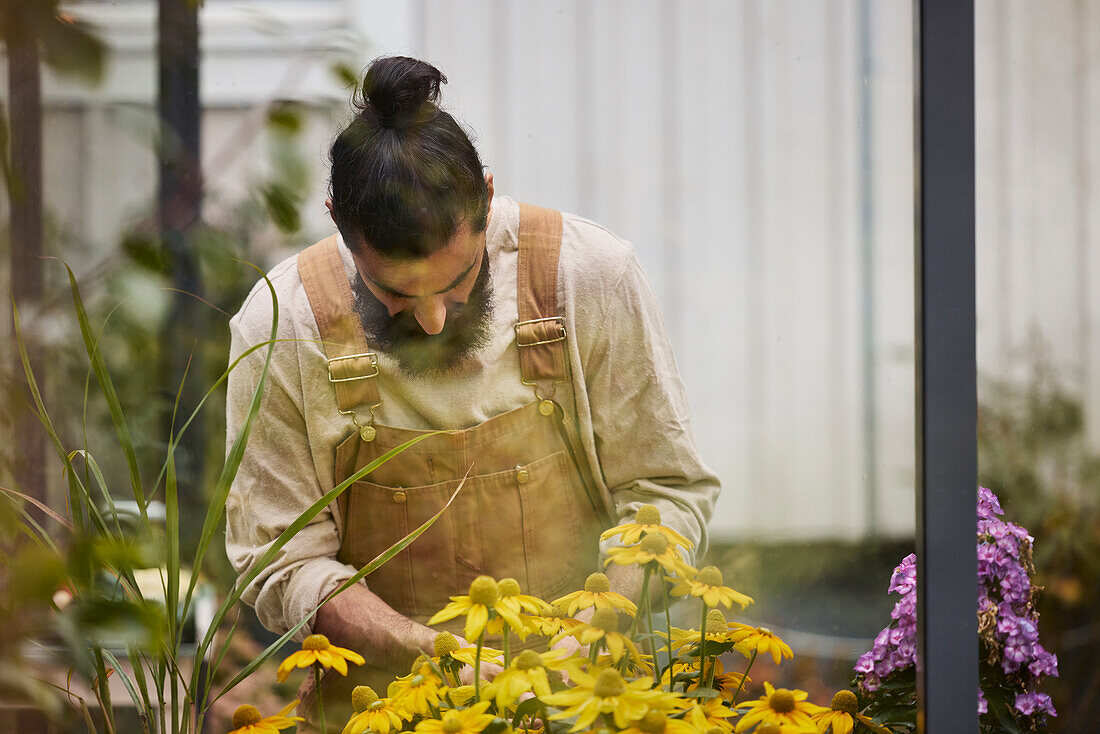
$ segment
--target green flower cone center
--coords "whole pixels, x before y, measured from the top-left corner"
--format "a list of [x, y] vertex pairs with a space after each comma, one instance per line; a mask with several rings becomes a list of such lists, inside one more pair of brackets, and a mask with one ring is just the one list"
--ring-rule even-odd
[[327, 637], [321, 634], [313, 634], [304, 639], [302, 646], [303, 650], [319, 651], [328, 649], [330, 647], [330, 643]]
[[532, 650], [524, 650], [515, 658], [515, 667], [521, 670], [528, 670], [540, 667], [543, 665], [541, 657]]
[[662, 555], [667, 551], [669, 543], [668, 539], [663, 535], [655, 533], [650, 533], [643, 538], [640, 543], [641, 550], [657, 556]]
[[711, 586], [723, 586], [723, 576], [721, 571], [715, 566], [706, 566], [700, 570], [696, 579], [699, 583]]
[[661, 525], [661, 517], [660, 512], [657, 507], [651, 504], [647, 504], [639, 508], [635, 517], [635, 523], [641, 525]]
[[642, 719], [638, 722], [638, 728], [647, 734], [661, 734], [666, 730], [667, 718], [665, 714], [657, 711], [651, 711], [646, 713]]
[[442, 657], [458, 650], [459, 644], [456, 638], [450, 632], [441, 632], [435, 637], [434, 642], [433, 649], [435, 657]]
[[453, 712], [448, 712], [444, 716], [442, 722], [442, 730], [447, 734], [457, 734], [462, 731], [463, 727], [461, 719]]
[[778, 713], [791, 713], [795, 708], [795, 699], [792, 693], [787, 689], [777, 689], [769, 696], [769, 707], [774, 711]]
[[719, 634], [727, 632], [729, 630], [726, 619], [720, 609], [712, 609], [707, 613], [706, 622], [706, 630], [707, 634]]
[[560, 619], [566, 617], [566, 611], [561, 605], [553, 604], [546, 609], [544, 616], [551, 619]]
[[521, 588], [517, 580], [513, 578], [503, 578], [498, 583], [498, 588], [500, 596], [504, 597], [517, 596], [521, 594]]
[[610, 698], [622, 695], [626, 690], [626, 685], [621, 676], [616, 670], [605, 670], [600, 672], [593, 687], [593, 693], [596, 697], [603, 698]]
[[379, 700], [377, 693], [370, 687], [361, 685], [354, 688], [352, 694], [352, 704], [356, 713], [360, 713], [366, 710], [373, 704]]
[[475, 604], [480, 604], [486, 606], [491, 606], [499, 600], [500, 596], [500, 590], [496, 581], [490, 577], [482, 575], [476, 578], [471, 584], [469, 591], [470, 601]]
[[263, 719], [257, 708], [249, 704], [245, 704], [238, 707], [234, 713], [232, 720], [232, 727], [236, 729], [256, 724]]
[[858, 701], [856, 696], [851, 690], [840, 690], [834, 696], [831, 703], [832, 710], [846, 712], [850, 714], [855, 713], [857, 709]]
[[588, 576], [585, 583], [585, 591], [592, 593], [604, 593], [610, 591], [610, 584], [609, 579], [604, 573], [596, 572]]
[[613, 609], [603, 608], [596, 610], [593, 614], [590, 622], [591, 626], [604, 630], [604, 632], [617, 632], [619, 621], [618, 615]]

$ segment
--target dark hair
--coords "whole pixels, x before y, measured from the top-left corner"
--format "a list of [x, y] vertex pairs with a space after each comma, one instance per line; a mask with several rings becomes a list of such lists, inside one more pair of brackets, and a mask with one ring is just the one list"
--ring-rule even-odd
[[361, 240], [378, 252], [394, 258], [422, 258], [442, 248], [453, 236], [461, 222], [466, 221], [475, 233], [485, 230], [489, 201], [481, 160], [470, 139], [451, 115], [437, 106], [440, 86], [447, 78], [431, 64], [407, 57], [382, 57], [372, 62], [354, 99], [355, 116], [332, 144], [330, 190], [333, 218], [349, 248], [358, 249]]

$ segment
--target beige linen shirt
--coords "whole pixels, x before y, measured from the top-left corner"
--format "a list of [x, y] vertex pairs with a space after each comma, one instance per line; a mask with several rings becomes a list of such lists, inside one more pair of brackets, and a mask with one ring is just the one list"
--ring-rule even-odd
[[[566, 323], [572, 388], [557, 393], [565, 405], [574, 396], [581, 439], [605, 498], [622, 519], [647, 502], [659, 506], [664, 522], [692, 540], [700, 554], [706, 545], [706, 526], [720, 488], [716, 477], [701, 461], [691, 429], [685, 393], [654, 295], [631, 245], [594, 222], [564, 213], [557, 302]], [[277, 265], [268, 275], [278, 301], [278, 335], [262, 403], [226, 506], [228, 557], [239, 574], [249, 570], [279, 533], [333, 486], [335, 447], [355, 430], [350, 418], [338, 413], [317, 326], [293, 256]], [[381, 406], [376, 411], [377, 423], [419, 430], [467, 428], [533, 400], [533, 388], [521, 384], [513, 328], [517, 320], [516, 283], [519, 206], [509, 197], [494, 198], [486, 236], [493, 296], [491, 339], [467, 368], [440, 377], [416, 378], [406, 375], [385, 353], [379, 354]], [[282, 633], [310, 614], [325, 595], [357, 570], [336, 560], [343, 524], [334, 504], [298, 533], [242, 595], [266, 628]], [[273, 306], [267, 283], [259, 281], [231, 321], [231, 361], [270, 336]], [[261, 347], [232, 371], [228, 382], [227, 446], [232, 444], [247, 414], [267, 350]], [[347, 276], [357, 278], [351, 254], [342, 246]], [[311, 622], [298, 635], [308, 634]]]

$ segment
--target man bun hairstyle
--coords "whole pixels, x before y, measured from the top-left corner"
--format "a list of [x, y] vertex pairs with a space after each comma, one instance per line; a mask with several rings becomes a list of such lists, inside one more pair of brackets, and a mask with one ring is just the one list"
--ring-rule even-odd
[[330, 151], [331, 170], [330, 191], [333, 218], [347, 245], [354, 250], [366, 245], [385, 256], [398, 259], [423, 258], [446, 246], [464, 221], [475, 234], [486, 229], [489, 200], [481, 159], [466, 133], [450, 114], [438, 107], [440, 88], [448, 80], [437, 68], [425, 62], [400, 56], [378, 58], [371, 64], [353, 100], [354, 116], [335, 140]]

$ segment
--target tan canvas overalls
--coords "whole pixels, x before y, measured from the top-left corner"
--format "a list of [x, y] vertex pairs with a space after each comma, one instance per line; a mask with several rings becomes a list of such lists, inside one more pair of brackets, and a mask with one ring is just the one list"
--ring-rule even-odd
[[[470, 428], [431, 436], [400, 454], [352, 485], [338, 500], [344, 529], [338, 559], [360, 568], [438, 511], [471, 470], [460, 495], [440, 519], [407, 549], [365, 579], [369, 588], [401, 613], [422, 623], [448, 603], [449, 597], [467, 593], [470, 582], [479, 574], [517, 579], [523, 591], [549, 601], [583, 586], [586, 576], [598, 568], [598, 534], [609, 522], [608, 511], [597, 490], [572, 417], [571, 391], [554, 389], [569, 379], [564, 320], [558, 314], [556, 293], [562, 219], [557, 211], [521, 204], [517, 281], [519, 321], [515, 327], [520, 363], [516, 378], [533, 387], [533, 401]], [[334, 482], [340, 482], [387, 451], [426, 432], [375, 424], [374, 411], [383, 401], [377, 387], [378, 365], [362, 329], [334, 236], [301, 252], [298, 265], [325, 347], [339, 409], [353, 420], [357, 429], [337, 447]], [[449, 629], [461, 630], [461, 617]]]

